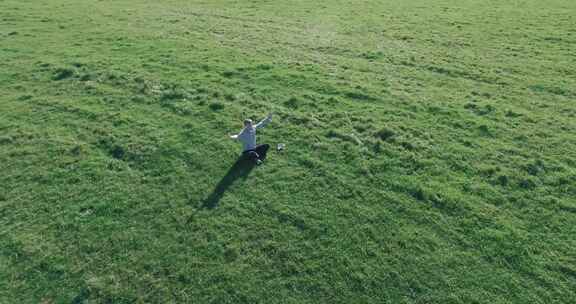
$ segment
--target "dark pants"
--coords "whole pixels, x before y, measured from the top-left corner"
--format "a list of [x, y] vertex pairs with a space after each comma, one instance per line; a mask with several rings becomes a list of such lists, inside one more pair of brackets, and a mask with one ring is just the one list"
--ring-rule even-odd
[[255, 149], [244, 151], [243, 154], [247, 159], [254, 161], [261, 160], [261, 161], [265, 160], [268, 149], [269, 150], [270, 146], [267, 144], [256, 145]]

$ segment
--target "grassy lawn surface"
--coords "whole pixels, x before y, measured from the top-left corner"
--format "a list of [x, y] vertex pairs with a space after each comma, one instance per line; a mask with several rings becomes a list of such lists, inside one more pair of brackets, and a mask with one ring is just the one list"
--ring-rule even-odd
[[[572, 0], [328, 0], [324, 1], [200, 0], [0, 0], [0, 303], [575, 303], [576, 283], [576, 2]], [[236, 163], [241, 147], [226, 136], [240, 130], [243, 118], [261, 119], [273, 111], [275, 120], [258, 134], [261, 142], [286, 144], [285, 152], [271, 152], [265, 164], [255, 168]]]

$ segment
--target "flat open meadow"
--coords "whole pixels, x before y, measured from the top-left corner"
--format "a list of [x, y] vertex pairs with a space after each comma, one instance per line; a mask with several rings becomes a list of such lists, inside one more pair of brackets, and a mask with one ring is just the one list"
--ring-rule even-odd
[[[0, 0], [0, 303], [442, 303], [576, 303], [576, 1], [572, 0], [65, 0]], [[228, 136], [241, 130], [243, 118], [261, 119], [274, 112], [273, 121], [258, 133], [258, 140], [273, 145], [267, 159], [261, 167], [236, 163], [242, 147]], [[276, 144], [285, 144], [284, 151], [276, 151]]]

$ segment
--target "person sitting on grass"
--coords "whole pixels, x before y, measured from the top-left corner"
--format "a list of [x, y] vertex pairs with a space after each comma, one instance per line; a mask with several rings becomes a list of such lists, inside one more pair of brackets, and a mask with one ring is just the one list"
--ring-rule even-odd
[[265, 119], [254, 125], [252, 119], [244, 119], [244, 128], [236, 135], [230, 135], [231, 140], [232, 139], [241, 141], [243, 145], [243, 151], [242, 156], [254, 162], [259, 165], [265, 160], [267, 152], [270, 146], [267, 144], [256, 145], [256, 130], [265, 126], [272, 120], [272, 114], [269, 114]]

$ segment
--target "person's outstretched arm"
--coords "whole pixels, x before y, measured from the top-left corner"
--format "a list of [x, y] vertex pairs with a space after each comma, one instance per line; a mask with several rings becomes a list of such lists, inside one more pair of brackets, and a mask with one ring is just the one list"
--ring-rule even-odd
[[238, 140], [242, 139], [244, 133], [244, 129], [242, 129], [239, 133], [235, 134], [230, 134], [229, 137], [230, 138], [234, 140]]
[[265, 127], [270, 121], [271, 123], [272, 117], [272, 113], [270, 113], [265, 119], [259, 122], [259, 123], [255, 125], [255, 128], [260, 128]]

